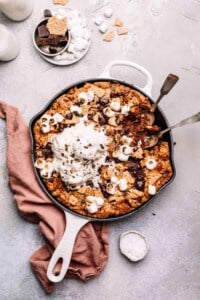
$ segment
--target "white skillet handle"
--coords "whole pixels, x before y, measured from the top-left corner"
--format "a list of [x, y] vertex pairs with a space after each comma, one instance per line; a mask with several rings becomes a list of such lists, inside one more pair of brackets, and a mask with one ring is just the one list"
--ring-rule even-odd
[[149, 96], [151, 96], [152, 92], [152, 83], [153, 85], [152, 75], [143, 67], [133, 62], [124, 60], [115, 60], [117, 61], [113, 61], [108, 64], [101, 75], [98, 77], [103, 78], [108, 78], [112, 79], [111, 73], [111, 68], [116, 65], [120, 65], [129, 66], [137, 70], [146, 76], [147, 80], [147, 83], [145, 87], [139, 89], [141, 90]]
[[[66, 274], [70, 263], [74, 245], [77, 235], [80, 230], [83, 226], [89, 222], [89, 220], [85, 219], [69, 213], [65, 212], [66, 222], [66, 228], [63, 236], [52, 256], [49, 263], [47, 272], [47, 276], [50, 281], [56, 283], [62, 281]], [[55, 275], [53, 272], [56, 265], [59, 259], [62, 259], [61, 265], [61, 269], [59, 275]]]

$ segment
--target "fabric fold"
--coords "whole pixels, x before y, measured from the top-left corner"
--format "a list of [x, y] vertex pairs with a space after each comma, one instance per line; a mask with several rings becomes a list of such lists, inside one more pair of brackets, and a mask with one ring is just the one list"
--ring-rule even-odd
[[[55, 285], [48, 280], [46, 274], [49, 261], [55, 248], [61, 239], [66, 226], [64, 214], [46, 195], [41, 188], [35, 176], [31, 158], [31, 140], [29, 130], [22, 117], [18, 109], [0, 100], [0, 118], [6, 119], [7, 139], [7, 162], [10, 188], [13, 192], [13, 196], [20, 214], [24, 218], [28, 221], [34, 223], [38, 223], [41, 232], [44, 237], [46, 244], [34, 253], [30, 259], [31, 266], [36, 276], [41, 283], [46, 293], [52, 293]], [[70, 266], [65, 278], [78, 278], [85, 281], [101, 272], [105, 266], [108, 258], [108, 226], [102, 223], [88, 223], [80, 231], [76, 240]]]

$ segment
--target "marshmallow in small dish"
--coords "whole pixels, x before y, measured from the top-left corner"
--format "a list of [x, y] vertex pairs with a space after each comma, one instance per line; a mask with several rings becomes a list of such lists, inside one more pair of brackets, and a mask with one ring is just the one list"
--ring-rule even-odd
[[127, 231], [120, 236], [120, 250], [123, 255], [127, 257], [130, 261], [135, 262], [137, 262], [145, 258], [149, 250], [149, 246], [145, 237], [140, 233], [136, 231]]
[[104, 13], [105, 17], [110, 18], [113, 14], [113, 9], [111, 8], [106, 8], [104, 11]]

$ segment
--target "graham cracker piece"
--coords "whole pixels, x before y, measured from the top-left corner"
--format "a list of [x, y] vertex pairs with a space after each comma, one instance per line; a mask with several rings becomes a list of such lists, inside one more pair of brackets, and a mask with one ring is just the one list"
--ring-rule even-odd
[[105, 34], [103, 38], [104, 41], [110, 42], [114, 39], [115, 33], [114, 35], [114, 30], [113, 29], [109, 29]]
[[47, 29], [49, 30], [50, 34], [55, 35], [65, 35], [65, 34], [67, 30], [67, 19], [68, 18], [64, 17], [61, 19], [56, 17], [56, 16], [52, 16], [54, 17], [49, 18], [47, 25]]
[[121, 27], [124, 25], [123, 21], [118, 17], [116, 17], [114, 22], [114, 26]]
[[53, 0], [53, 4], [63, 5], [63, 6], [67, 4], [68, 2], [68, 0]]
[[128, 29], [124, 27], [117, 27], [117, 31], [118, 35], [124, 35], [128, 33]]

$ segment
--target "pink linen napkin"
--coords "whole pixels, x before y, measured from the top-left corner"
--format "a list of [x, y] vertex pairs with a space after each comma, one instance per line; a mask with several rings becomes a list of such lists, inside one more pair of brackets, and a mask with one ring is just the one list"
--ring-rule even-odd
[[[38, 250], [31, 256], [30, 261], [33, 271], [43, 286], [45, 292], [49, 294], [53, 292], [55, 284], [50, 282], [47, 277], [46, 273], [49, 261], [53, 252], [63, 235], [65, 227], [65, 221], [64, 214], [45, 194], [42, 190], [35, 176], [31, 159], [31, 142], [28, 128], [25, 123], [18, 109], [5, 103], [0, 100], [0, 118], [6, 119], [7, 123], [7, 137], [8, 141], [7, 152], [7, 161], [9, 177], [9, 183], [10, 187], [13, 192], [13, 197], [20, 213], [27, 221], [39, 224], [39, 228], [45, 239], [45, 245]], [[76, 240], [70, 266], [65, 278], [78, 278], [85, 281], [99, 274], [105, 266], [108, 258], [108, 229], [106, 225], [101, 223], [89, 223], [80, 231]]]

